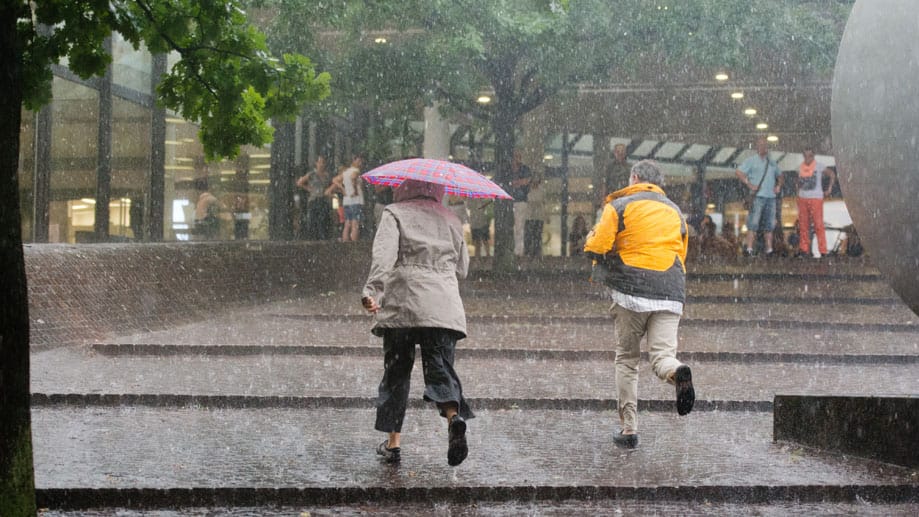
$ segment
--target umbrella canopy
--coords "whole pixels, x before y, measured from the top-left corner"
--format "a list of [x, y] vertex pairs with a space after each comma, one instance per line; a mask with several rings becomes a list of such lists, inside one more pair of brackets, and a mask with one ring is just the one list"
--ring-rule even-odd
[[385, 185], [395, 187], [399, 186], [404, 180], [411, 179], [444, 185], [446, 194], [456, 196], [475, 198], [488, 198], [511, 199], [513, 198], [496, 184], [481, 174], [460, 164], [441, 160], [429, 159], [406, 159], [385, 164], [362, 175], [365, 180], [374, 185]]

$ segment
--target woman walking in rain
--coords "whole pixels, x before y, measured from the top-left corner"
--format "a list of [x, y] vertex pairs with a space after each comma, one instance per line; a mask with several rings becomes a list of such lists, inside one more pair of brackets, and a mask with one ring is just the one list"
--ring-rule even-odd
[[465, 312], [458, 288], [458, 278], [466, 277], [469, 259], [462, 229], [456, 215], [441, 203], [445, 190], [445, 186], [406, 178], [393, 192], [393, 202], [384, 209], [374, 241], [371, 270], [362, 292], [362, 305], [375, 316], [374, 334], [383, 337], [384, 353], [384, 375], [379, 387], [375, 429], [389, 435], [375, 450], [388, 464], [401, 461], [401, 432], [407, 405], [416, 344], [420, 345], [425, 384], [424, 399], [435, 403], [448, 426], [448, 465], [457, 466], [467, 457], [466, 420], [474, 417], [464, 398], [460, 380], [454, 368], [455, 343], [466, 336]]

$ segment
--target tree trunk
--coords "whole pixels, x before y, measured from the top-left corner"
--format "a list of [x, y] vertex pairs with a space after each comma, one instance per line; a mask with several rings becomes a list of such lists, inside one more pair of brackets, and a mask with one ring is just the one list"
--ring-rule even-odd
[[23, 85], [21, 64], [22, 54], [16, 27], [20, 6], [19, 2], [4, 2], [0, 8], [0, 89], [5, 94], [0, 106], [0, 272], [0, 293], [4, 296], [0, 300], [0, 514], [6, 517], [31, 516], [36, 514], [30, 419], [29, 338], [28, 300], [22, 243], [18, 179], [19, 142]]
[[[493, 270], [500, 272], [510, 272], [516, 269], [516, 257], [514, 253], [514, 216], [512, 200], [496, 200], [494, 208], [495, 227], [494, 260]], [[516, 119], [509, 110], [498, 110], [492, 121], [492, 126], [495, 138], [495, 162], [496, 172], [495, 179], [497, 183], [506, 189], [509, 185], [511, 173], [511, 161], [515, 143], [515, 131]]]

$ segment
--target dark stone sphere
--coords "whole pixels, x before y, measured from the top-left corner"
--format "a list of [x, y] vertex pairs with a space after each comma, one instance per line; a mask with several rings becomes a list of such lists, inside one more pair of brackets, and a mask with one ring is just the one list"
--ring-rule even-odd
[[839, 179], [852, 220], [873, 261], [895, 290], [915, 313], [919, 314], [919, 0], [858, 0], [850, 15], [840, 47], [835, 70], [831, 107], [833, 147]]

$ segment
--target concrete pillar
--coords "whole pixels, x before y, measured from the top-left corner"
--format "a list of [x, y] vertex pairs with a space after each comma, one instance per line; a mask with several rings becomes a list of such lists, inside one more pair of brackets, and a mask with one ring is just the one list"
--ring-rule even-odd
[[294, 160], [293, 158], [294, 165], [300, 166], [303, 162], [303, 117], [297, 116], [295, 121]]
[[[146, 173], [142, 225], [142, 239], [149, 242], [158, 242], [163, 240], [164, 233], [165, 201], [165, 166], [166, 112], [165, 108], [159, 105], [154, 105], [151, 111], [151, 133], [150, 137], [151, 151], [151, 163]], [[156, 89], [167, 68], [167, 54], [156, 54], [152, 56], [151, 79], [151, 92], [156, 96]]]
[[49, 241], [50, 206], [51, 176], [52, 172], [52, 158], [51, 147], [53, 120], [51, 104], [41, 108], [35, 115], [34, 132], [33, 195], [32, 233], [31, 238], [33, 242], [42, 243]]
[[612, 152], [609, 135], [604, 134], [593, 136], [593, 171], [591, 175], [591, 184], [594, 186], [590, 193], [594, 205], [599, 205], [602, 201], [602, 197], [609, 193], [602, 192], [606, 170], [612, 160]]
[[435, 103], [433, 106], [424, 108], [424, 136], [422, 154], [424, 158], [440, 159], [447, 160], [450, 150], [450, 131], [448, 121], [443, 118], [439, 111], [439, 104]]
[[[104, 242], [109, 240], [110, 211], [109, 206], [111, 195], [112, 163], [113, 100], [112, 95], [113, 79], [112, 66], [110, 63], [104, 75], [98, 79], [99, 103], [96, 190], [96, 198], [94, 224], [94, 242]], [[108, 55], [112, 55], [112, 39], [107, 37], [104, 44], [105, 51]]]

